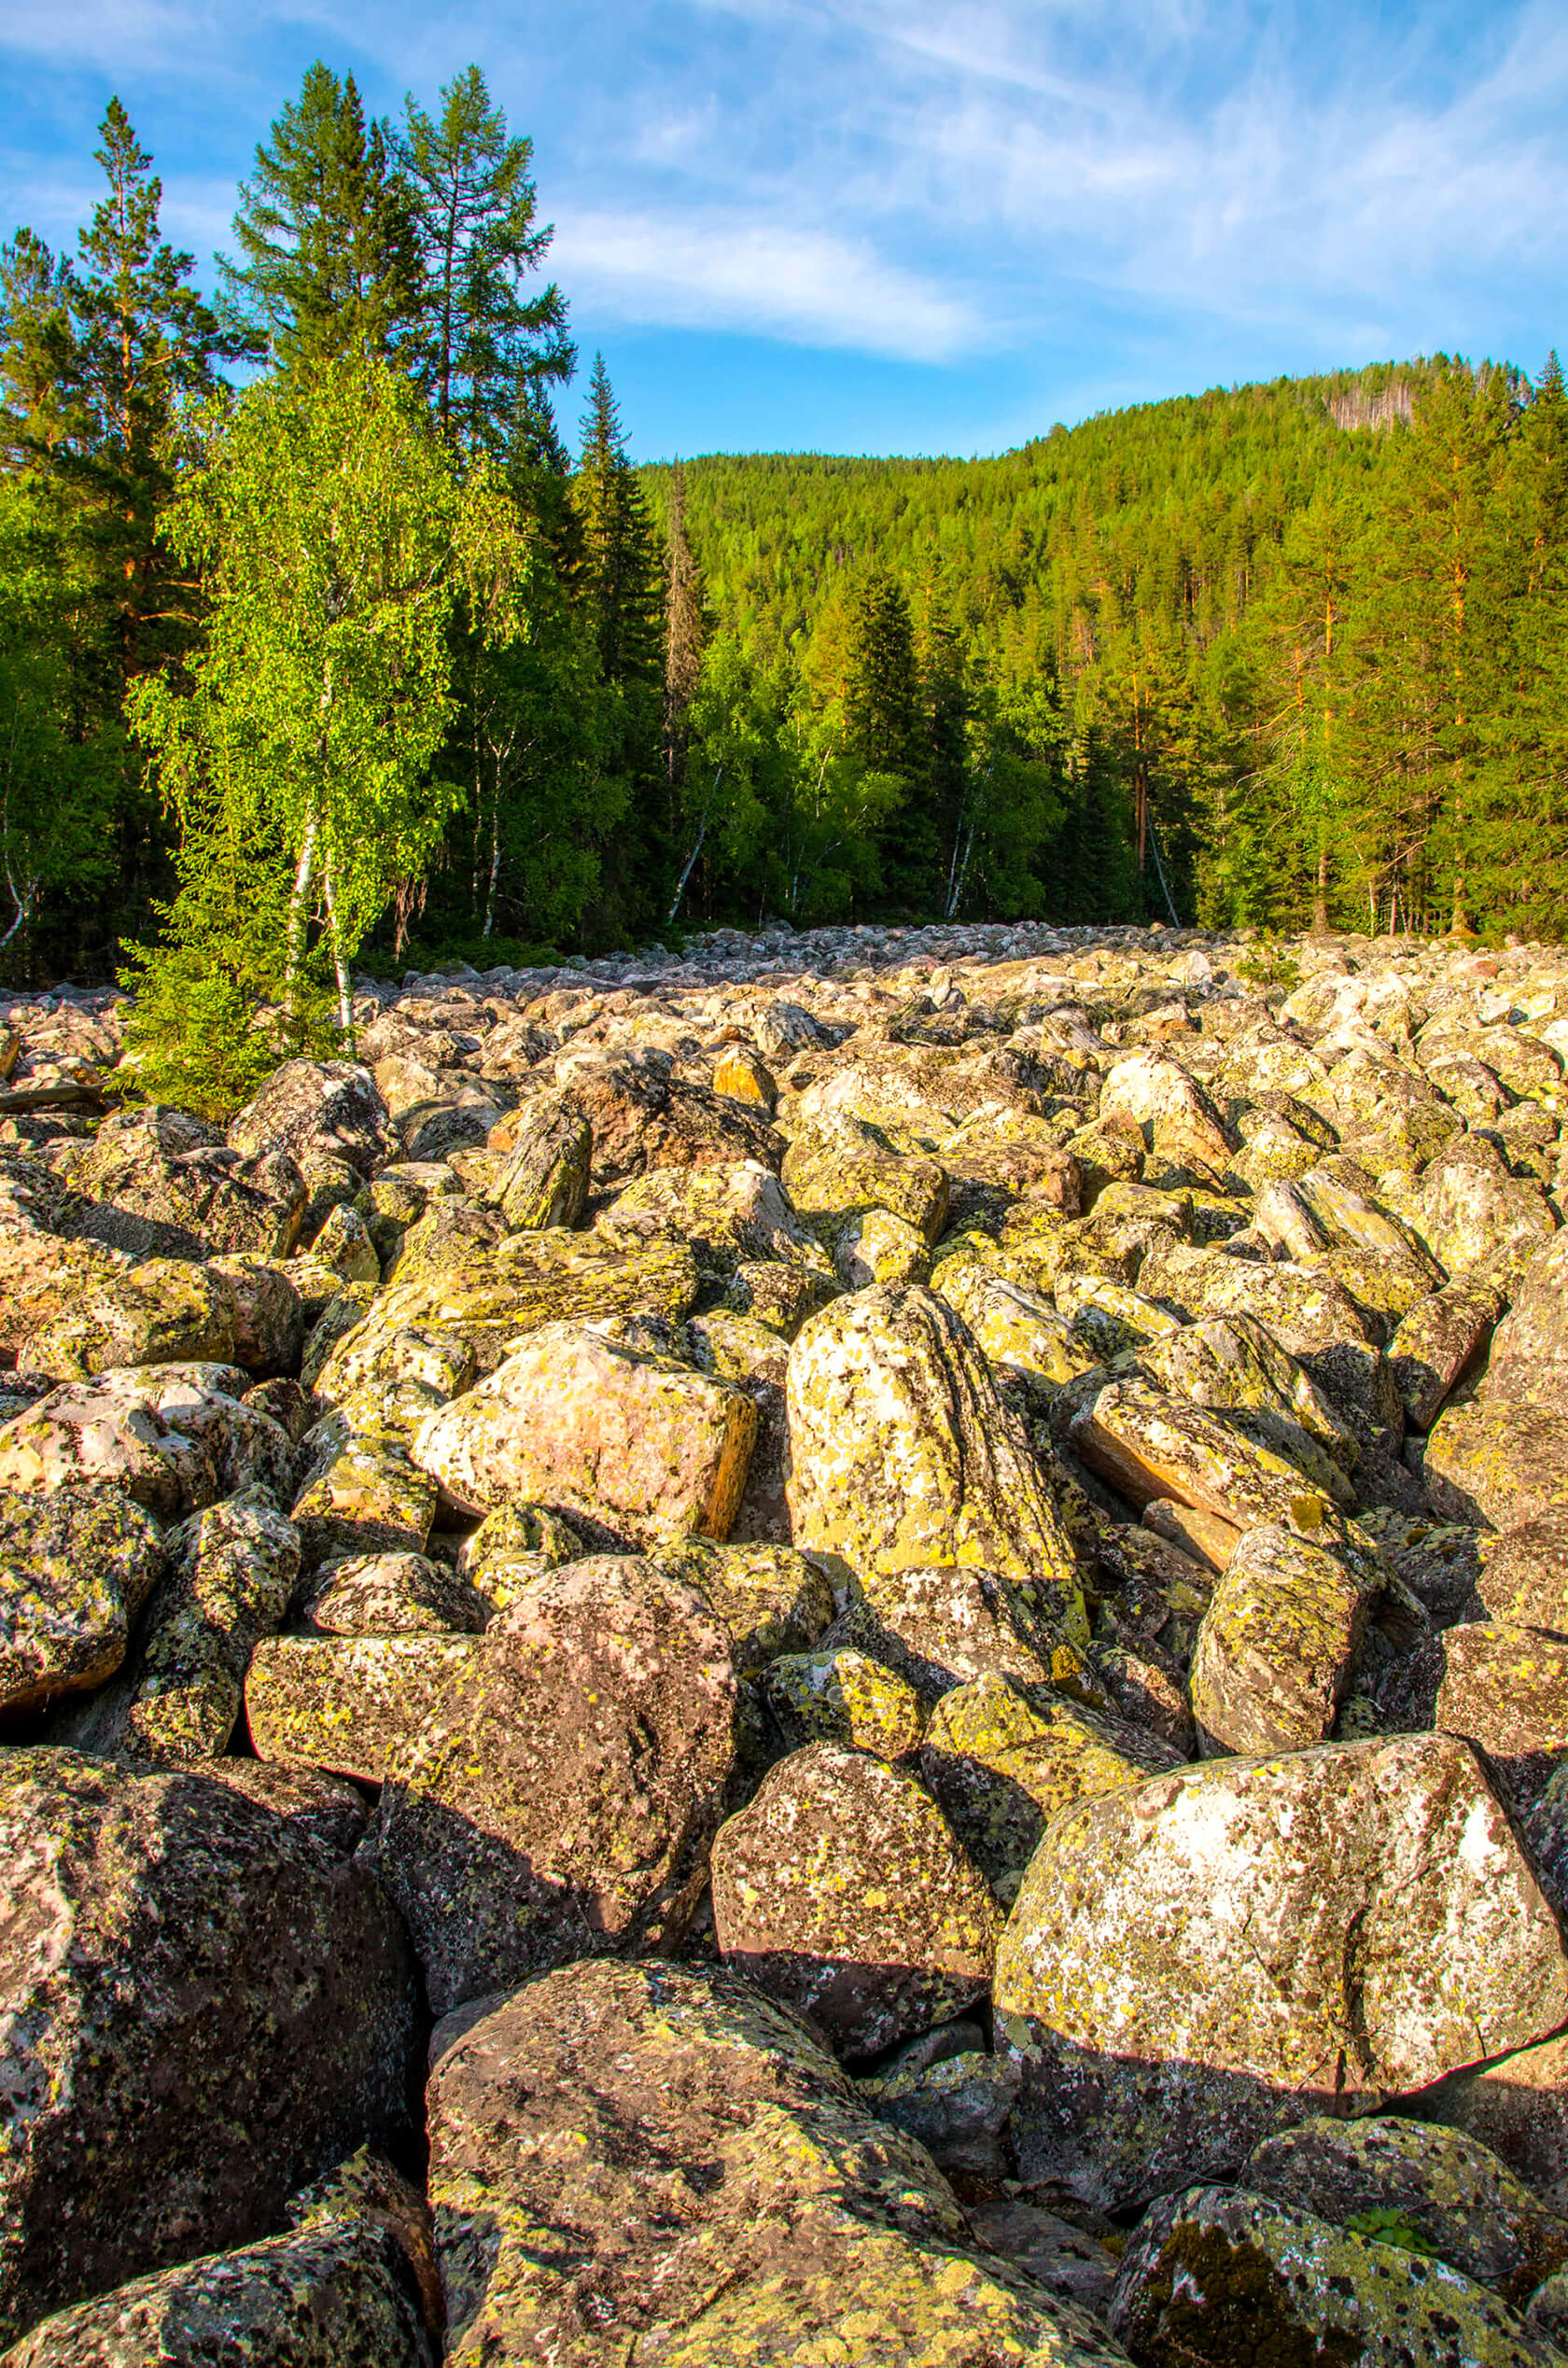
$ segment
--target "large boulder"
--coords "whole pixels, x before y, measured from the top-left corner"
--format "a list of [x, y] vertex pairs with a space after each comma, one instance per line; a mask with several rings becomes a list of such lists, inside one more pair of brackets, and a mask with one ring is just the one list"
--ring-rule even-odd
[[770, 1771], [751, 1805], [723, 1825], [714, 1844], [712, 1878], [714, 1927], [721, 1953], [777, 1999], [808, 2015], [837, 2053], [852, 2059], [871, 2056], [958, 2013], [982, 1995], [988, 1980], [997, 1916], [984, 1879], [916, 1776], [868, 1753], [819, 1742], [792, 1754]]
[[537, 1579], [483, 1635], [271, 1639], [255, 1652], [245, 1697], [250, 1733], [260, 1757], [317, 1765], [382, 1784], [372, 1852], [384, 1882], [408, 1920], [437, 2012], [582, 1955], [674, 1947], [700, 1894], [734, 1764], [736, 1690], [729, 1640], [700, 1595], [649, 1562], [604, 1558], [582, 1561]]
[[1489, 1393], [1447, 1408], [1438, 1416], [1427, 1439], [1421, 1468], [1427, 1503], [1441, 1520], [1507, 1530], [1568, 1507], [1568, 1416], [1560, 1394], [1528, 1397]]
[[1239, 2361], [1340, 2362], [1389, 2368], [1558, 2368], [1562, 2356], [1483, 2288], [1446, 2264], [1242, 2191], [1201, 2185], [1156, 2202], [1127, 2247], [1111, 2303], [1111, 2325], [1145, 2368], [1226, 2368]]
[[429, 2089], [430, 2183], [446, 2307], [448, 2368], [497, 2368], [551, 2359], [561, 2368], [600, 2368], [611, 2359], [790, 2365], [861, 2358], [880, 2367], [1110, 2368], [1126, 2358], [1090, 2319], [975, 2246], [964, 2218], [920, 2145], [874, 2118], [797, 2020], [732, 1973], [700, 1967], [598, 1964], [558, 1972], [484, 2012], [439, 2026]]
[[7, 1914], [0, 1923], [0, 2026], [6, 2030], [9, 2142], [0, 2156], [0, 2331], [14, 2336], [45, 2313], [190, 2254], [269, 2235], [290, 2192], [360, 2145], [405, 2128], [416, 2008], [411, 1965], [399, 1923], [370, 1872], [347, 1854], [363, 1813], [335, 1846], [321, 1818], [290, 1815], [196, 1772], [136, 1776], [67, 1751], [19, 1748], [0, 1757], [0, 1852], [7, 1867]]
[[1135, 1380], [1108, 1381], [1085, 1395], [1070, 1423], [1071, 1445], [1085, 1464], [1140, 1508], [1157, 1500], [1173, 1500], [1216, 1517], [1241, 1531], [1265, 1523], [1318, 1518], [1330, 1501], [1350, 1501], [1352, 1493], [1343, 1475], [1325, 1456], [1316, 1467], [1325, 1486], [1306, 1478], [1297, 1464], [1216, 1414]]
[[289, 2203], [289, 2230], [231, 2252], [201, 2256], [50, 2316], [6, 2355], [7, 2368], [209, 2368], [209, 2363], [245, 2363], [245, 2368], [434, 2368], [439, 2353], [433, 2251], [425, 2200], [384, 2163], [363, 2152], [338, 2176], [330, 2176]]
[[1025, 2066], [1025, 2090], [1015, 2126], [1023, 2177], [1057, 2179], [1100, 2207], [1136, 2203], [1187, 2179], [1229, 2176], [1264, 2135], [1317, 2110], [1368, 2110], [1459, 2068], [1538, 2039], [1568, 2017], [1568, 1966], [1556, 1919], [1470, 1744], [1444, 1734], [1320, 1746], [1281, 1758], [1221, 1760], [1077, 1805], [1057, 1820], [1032, 1864], [1000, 1943], [994, 1992], [999, 2020]]
[[141, 1256], [204, 1257], [217, 1252], [286, 1258], [295, 1245], [307, 1198], [304, 1178], [287, 1151], [268, 1147], [248, 1157], [224, 1147], [220, 1135], [183, 1112], [158, 1105], [108, 1115], [71, 1171], [72, 1189], [89, 1203], [76, 1222], [78, 1233]]
[[575, 1226], [581, 1220], [588, 1190], [592, 1153], [591, 1131], [586, 1117], [557, 1096], [539, 1096], [525, 1112], [509, 1153], [486, 1197], [498, 1208], [509, 1232]]
[[67, 1486], [118, 1490], [159, 1518], [177, 1518], [216, 1497], [218, 1484], [212, 1460], [201, 1444], [163, 1419], [147, 1393], [119, 1390], [110, 1380], [96, 1384], [66, 1383], [0, 1426], [0, 1490], [48, 1496]]
[[1027, 1583], [1065, 1638], [1086, 1643], [1087, 1626], [1073, 1549], [1018, 1424], [1003, 1407], [989, 1371], [961, 1319], [931, 1291], [875, 1289], [837, 1301], [805, 1327], [791, 1350], [788, 1390], [793, 1464], [791, 1485], [795, 1543], [841, 1557], [857, 1573], [946, 1565], [983, 1569]]
[[564, 1100], [589, 1124], [592, 1141], [591, 1184], [595, 1191], [607, 1191], [648, 1171], [665, 1168], [704, 1168], [753, 1159], [777, 1171], [784, 1145], [763, 1111], [674, 1076], [669, 1055], [651, 1051], [585, 1066], [571, 1060], [562, 1086]]
[[100, 1685], [119, 1666], [133, 1624], [163, 1568], [163, 1549], [157, 1524], [133, 1500], [119, 1492], [66, 1485], [49, 1496], [0, 1492], [0, 1716], [44, 1710], [59, 1697]]
[[948, 1180], [935, 1160], [896, 1150], [884, 1131], [836, 1109], [808, 1121], [792, 1135], [782, 1167], [782, 1180], [794, 1206], [826, 1240], [835, 1240], [848, 1222], [876, 1208], [905, 1219], [931, 1248], [943, 1231], [948, 1205]]
[[726, 1537], [741, 1501], [759, 1418], [750, 1395], [675, 1359], [623, 1344], [588, 1326], [564, 1324], [543, 1327], [475, 1388], [426, 1419], [415, 1438], [414, 1458], [457, 1506], [483, 1514], [516, 1498], [577, 1510], [644, 1547], [693, 1533]]
[[1323, 1742], [1330, 1736], [1380, 1582], [1371, 1560], [1337, 1554], [1271, 1523], [1246, 1534], [1216, 1585], [1200, 1627], [1191, 1669], [1191, 1699], [1202, 1747], [1209, 1754], [1285, 1752]]
[[275, 1070], [252, 1100], [229, 1123], [227, 1143], [246, 1157], [279, 1149], [301, 1162], [309, 1158], [341, 1160], [361, 1174], [370, 1174], [387, 1155], [388, 1114], [371, 1070], [352, 1061], [296, 1058]]
[[597, 1221], [598, 1237], [614, 1247], [629, 1247], [662, 1239], [689, 1243], [704, 1271], [728, 1277], [743, 1263], [775, 1260], [809, 1267], [825, 1277], [829, 1263], [819, 1243], [803, 1228], [776, 1174], [756, 1160], [722, 1166], [654, 1170], [626, 1184]]

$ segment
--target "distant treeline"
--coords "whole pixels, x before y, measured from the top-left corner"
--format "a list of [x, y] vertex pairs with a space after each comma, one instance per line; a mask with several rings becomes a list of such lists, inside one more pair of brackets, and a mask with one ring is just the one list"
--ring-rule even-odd
[[314, 65], [258, 150], [213, 298], [160, 234], [160, 185], [118, 100], [103, 121], [104, 197], [69, 257], [21, 229], [0, 253], [0, 950], [13, 980], [62, 973], [139, 977], [154, 1044], [211, 1044], [215, 1103], [288, 1031], [323, 1040], [342, 1022], [351, 963], [612, 945], [722, 920], [1015, 916], [1561, 933], [1568, 908], [1568, 414], [1560, 373], [1436, 360], [1210, 394], [1102, 416], [990, 461], [862, 461], [770, 455], [635, 469], [602, 360], [592, 373], [575, 453], [557, 421], [578, 362], [537, 209], [530, 158], [472, 67], [398, 124], [368, 120], [353, 81]]

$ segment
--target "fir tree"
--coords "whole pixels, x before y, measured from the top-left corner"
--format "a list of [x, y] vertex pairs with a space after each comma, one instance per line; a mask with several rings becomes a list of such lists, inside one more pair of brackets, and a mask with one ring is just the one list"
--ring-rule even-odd
[[306, 71], [298, 101], [286, 104], [257, 154], [254, 175], [240, 189], [241, 204], [233, 224], [242, 260], [218, 259], [226, 288], [248, 325], [263, 338], [276, 364], [289, 371], [307, 371], [357, 349], [385, 354], [407, 339], [423, 316], [424, 297], [418, 239], [409, 193], [395, 167], [385, 125], [367, 121], [354, 77], [339, 79], [319, 60]]
[[427, 289], [425, 308], [413, 342], [413, 366], [445, 435], [461, 449], [499, 454], [509, 443], [519, 398], [571, 378], [577, 357], [567, 331], [566, 301], [553, 282], [525, 299], [521, 284], [542, 265], [553, 237], [553, 227], [536, 225], [537, 191], [529, 174], [532, 147], [528, 139], [508, 135], [505, 112], [492, 105], [484, 76], [472, 64], [441, 92], [441, 112], [434, 118], [409, 97], [396, 153], [411, 194], [413, 229]]

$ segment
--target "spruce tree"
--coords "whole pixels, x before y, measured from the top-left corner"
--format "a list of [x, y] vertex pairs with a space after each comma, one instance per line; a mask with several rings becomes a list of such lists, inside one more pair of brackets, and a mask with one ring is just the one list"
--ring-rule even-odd
[[440, 113], [434, 117], [407, 98], [405, 125], [395, 152], [409, 189], [413, 229], [426, 287], [425, 309], [412, 342], [413, 367], [444, 434], [460, 450], [502, 453], [510, 441], [520, 395], [571, 377], [577, 356], [567, 334], [566, 301], [553, 282], [525, 299], [521, 284], [540, 268], [552, 244], [553, 227], [536, 224], [537, 189], [529, 175], [531, 142], [508, 133], [504, 110], [493, 105], [483, 74], [473, 64], [441, 91]]
[[409, 192], [395, 167], [385, 125], [367, 121], [354, 77], [339, 79], [319, 60], [306, 71], [298, 101], [286, 104], [256, 155], [255, 174], [240, 187], [241, 204], [232, 223], [242, 259], [218, 259], [225, 287], [244, 319], [265, 342], [276, 364], [302, 373], [357, 349], [385, 354], [407, 340], [423, 316], [424, 294], [418, 238]]
[[678, 459], [671, 471], [666, 528], [665, 665], [664, 668], [665, 759], [669, 778], [673, 785], [683, 775], [686, 745], [683, 721], [702, 674], [703, 654], [710, 628], [705, 603], [703, 579], [687, 534], [683, 472]]
[[933, 910], [940, 895], [941, 856], [930, 792], [930, 749], [910, 605], [903, 587], [889, 571], [877, 567], [861, 584], [849, 617], [844, 661], [843, 697], [847, 753], [867, 774], [894, 778], [903, 789], [880, 855], [885, 895], [894, 910]]

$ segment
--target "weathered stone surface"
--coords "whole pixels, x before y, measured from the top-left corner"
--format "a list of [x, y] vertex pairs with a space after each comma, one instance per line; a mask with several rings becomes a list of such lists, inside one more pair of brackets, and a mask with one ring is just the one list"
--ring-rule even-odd
[[893, 1148], [885, 1131], [838, 1109], [810, 1120], [792, 1135], [780, 1174], [794, 1208], [834, 1240], [847, 1221], [875, 1208], [905, 1219], [931, 1248], [943, 1231], [947, 1211], [948, 1188], [946, 1172], [932, 1159], [902, 1155]]
[[166, 1423], [141, 1394], [119, 1392], [111, 1386], [66, 1383], [0, 1427], [0, 1490], [48, 1495], [67, 1485], [117, 1489], [162, 1519], [174, 1518], [215, 1497], [218, 1483], [210, 1459], [198, 1444]]
[[1025, 2179], [1053, 2178], [1099, 2206], [1141, 2201], [1183, 2179], [1231, 2175], [1262, 2136], [1328, 2106], [1363, 2110], [1545, 2035], [1568, 2014], [1568, 1968], [1555, 1918], [1469, 1744], [1443, 1734], [1316, 1747], [1283, 1758], [1220, 1761], [1078, 1805], [1057, 1821], [1032, 1864], [999, 1946], [996, 2011], [1027, 2071], [1015, 2136]]
[[295, 1058], [275, 1071], [250, 1103], [231, 1122], [226, 1133], [229, 1145], [248, 1157], [277, 1148], [303, 1162], [309, 1156], [337, 1158], [361, 1173], [370, 1173], [386, 1155], [387, 1111], [370, 1071], [357, 1063], [340, 1060], [319, 1062]]
[[1491, 1394], [1444, 1408], [1430, 1432], [1421, 1464], [1422, 1482], [1428, 1505], [1440, 1520], [1506, 1530], [1552, 1513], [1568, 1504], [1568, 1416], [1561, 1398], [1517, 1398]]
[[338, 1635], [382, 1635], [429, 1632], [480, 1632], [486, 1623], [492, 1607], [470, 1581], [423, 1554], [404, 1552], [348, 1557], [327, 1566], [302, 1609], [309, 1626], [321, 1633]]
[[865, 1753], [818, 1743], [793, 1753], [770, 1772], [750, 1806], [721, 1828], [712, 1852], [714, 1923], [721, 1954], [776, 1998], [809, 2015], [839, 2054], [866, 2057], [960, 2011], [982, 1994], [988, 1980], [997, 1921], [988, 1890], [931, 1799], [914, 1776]]
[[289, 2205], [290, 2230], [233, 2252], [204, 2255], [49, 2317], [6, 2356], [7, 2368], [208, 2368], [208, 2363], [245, 2362], [245, 2368], [434, 2368], [440, 2348], [432, 2319], [434, 2262], [427, 2206], [388, 2165], [362, 2153], [341, 2179], [328, 2179]]
[[1454, 1384], [1490, 1339], [1503, 1306], [1501, 1295], [1489, 1283], [1460, 1280], [1419, 1301], [1400, 1323], [1389, 1345], [1390, 1362], [1409, 1422], [1420, 1431], [1429, 1430]]
[[202, 1258], [214, 1253], [251, 1253], [266, 1257], [287, 1257], [295, 1244], [306, 1201], [305, 1182], [287, 1152], [268, 1148], [246, 1159], [222, 1148], [222, 1137], [185, 1113], [159, 1105], [109, 1114], [72, 1170], [72, 1188], [89, 1203], [77, 1224], [81, 1235], [142, 1256]]
[[780, 1656], [764, 1670], [763, 1686], [768, 1708], [791, 1750], [819, 1740], [894, 1761], [918, 1746], [925, 1720], [919, 1696], [904, 1679], [850, 1646], [819, 1652]]
[[1099, 1385], [1071, 1419], [1071, 1445], [1085, 1463], [1139, 1508], [1156, 1500], [1174, 1499], [1245, 1530], [1266, 1522], [1312, 1519], [1312, 1507], [1326, 1509], [1326, 1497], [1285, 1457], [1185, 1400], [1170, 1397], [1136, 1379]]
[[653, 1169], [715, 1167], [752, 1158], [777, 1170], [784, 1146], [763, 1113], [703, 1086], [673, 1077], [668, 1055], [652, 1052], [573, 1071], [562, 1087], [567, 1100], [588, 1122], [592, 1136], [592, 1185], [596, 1192], [610, 1189]]
[[1530, 1629], [1499, 1622], [1469, 1622], [1449, 1628], [1427, 1648], [1441, 1672], [1433, 1707], [1434, 1723], [1449, 1732], [1464, 1735], [1483, 1748], [1518, 1800], [1540, 1790], [1558, 1755], [1568, 1749], [1568, 1644]]
[[1560, 2036], [1502, 2056], [1498, 2061], [1456, 2072], [1410, 2101], [1406, 2109], [1431, 2123], [1466, 2134], [1497, 2156], [1542, 2202], [1560, 2214], [1568, 2213], [1568, 2036]]
[[1459, 2132], [1412, 2121], [1378, 2116], [1353, 2122], [1320, 2117], [1266, 2140], [1250, 2157], [1241, 2177], [1246, 2188], [1285, 2206], [1375, 2238], [1393, 2229], [1519, 2308], [1568, 2257], [1568, 2224], [1547, 2210], [1488, 2148]]
[[1475, 1581], [1478, 1598], [1490, 1618], [1568, 1637], [1568, 1507], [1514, 1526], [1488, 1543]]
[[1194, 1162], [1223, 1173], [1231, 1151], [1219, 1114], [1195, 1080], [1175, 1064], [1152, 1054], [1139, 1054], [1116, 1063], [1107, 1073], [1099, 1099], [1099, 1117], [1101, 1123], [1125, 1115], [1141, 1129], [1146, 1142], [1180, 1164]]
[[588, 1189], [592, 1151], [591, 1129], [583, 1114], [554, 1095], [541, 1096], [525, 1110], [510, 1152], [489, 1192], [510, 1232], [575, 1226], [581, 1218]]
[[1281, 1526], [1269, 1524], [1246, 1534], [1216, 1585], [1198, 1634], [1191, 1673], [1192, 1706], [1205, 1754], [1288, 1752], [1323, 1742], [1332, 1732], [1378, 1588], [1377, 1578]]
[[728, 1277], [741, 1264], [770, 1259], [803, 1265], [826, 1277], [829, 1263], [820, 1244], [802, 1227], [776, 1174], [753, 1159], [725, 1166], [655, 1170], [625, 1185], [598, 1220], [597, 1236], [614, 1248], [631, 1248], [661, 1239], [689, 1244], [705, 1271]]
[[399, 1442], [385, 1436], [360, 1436], [350, 1433], [328, 1450], [297, 1495], [291, 1509], [305, 1566], [315, 1570], [327, 1562], [360, 1553], [424, 1550], [435, 1513], [438, 1492], [435, 1479], [410, 1461]]
[[943, 1260], [932, 1274], [931, 1290], [953, 1307], [969, 1328], [998, 1379], [1019, 1384], [1031, 1402], [1049, 1401], [1059, 1388], [1093, 1367], [1098, 1356], [1049, 1298], [995, 1274], [977, 1262], [956, 1256]]
[[695, 1533], [725, 1538], [741, 1501], [758, 1416], [751, 1396], [669, 1357], [641, 1352], [582, 1324], [545, 1326], [477, 1387], [425, 1421], [415, 1436], [414, 1456], [458, 1506], [480, 1513], [517, 1497], [581, 1512], [644, 1546]]
[[669, 2368], [715, 2368], [720, 2361], [789, 2368], [859, 2357], [885, 2367], [1109, 2368], [1126, 2356], [1089, 2319], [993, 2257], [977, 2253], [963, 2216], [920, 2146], [870, 2116], [839, 2069], [793, 2018], [732, 1973], [689, 1966], [598, 1964], [558, 1972], [477, 2019], [459, 2017], [437, 2031], [430, 2093], [431, 2186], [447, 2311], [449, 2368], [553, 2359], [561, 2368], [597, 2368], [619, 2352]]
[[860, 1647], [907, 1678], [923, 1699], [932, 1701], [972, 1679], [992, 1674], [1029, 1684], [1047, 1680], [1059, 1652], [1073, 1671], [1081, 1665], [1075, 1649], [1056, 1645], [1050, 1618], [1055, 1597], [1048, 1590], [1043, 1604], [1028, 1585], [976, 1569], [940, 1566], [927, 1570], [869, 1571], [861, 1590], [835, 1622], [828, 1642]]
[[335, 1402], [373, 1374], [392, 1338], [410, 1329], [447, 1337], [470, 1353], [480, 1373], [491, 1373], [534, 1332], [550, 1323], [637, 1315], [679, 1319], [691, 1310], [699, 1288], [698, 1268], [690, 1250], [665, 1241], [629, 1252], [608, 1248], [596, 1236], [553, 1231], [517, 1234], [492, 1247], [473, 1246], [453, 1268], [394, 1282], [377, 1296], [373, 1308], [333, 1349], [320, 1370], [320, 1392]]
[[647, 1562], [605, 1558], [582, 1561], [539, 1579], [482, 1637], [278, 1639], [258, 1649], [246, 1691], [250, 1736], [262, 1757], [315, 1763], [384, 1785], [373, 1840], [373, 1860], [411, 1929], [438, 2012], [583, 1955], [669, 1948], [678, 1941], [701, 1888], [734, 1758], [736, 1687], [727, 1638], [695, 1592]]
[[59, 1697], [99, 1685], [119, 1665], [133, 1626], [163, 1567], [163, 1550], [157, 1525], [135, 1502], [119, 1492], [67, 1485], [47, 1496], [0, 1492], [0, 1716], [44, 1710]]
[[170, 1570], [155, 1590], [124, 1671], [109, 1688], [62, 1726], [55, 1739], [95, 1753], [121, 1755], [132, 1763], [169, 1766], [210, 1761], [225, 1752], [240, 1716], [245, 1674], [256, 1642], [280, 1626], [300, 1570], [299, 1534], [261, 1491], [234, 1495], [195, 1516], [169, 1537]]
[[1560, 1233], [1533, 1255], [1521, 1275], [1508, 1314], [1498, 1327], [1488, 1369], [1488, 1392], [1501, 1397], [1523, 1396], [1551, 1399], [1559, 1394], [1568, 1367], [1568, 1322], [1564, 1313], [1564, 1293], [1568, 1286], [1568, 1234]]
[[47, 2312], [181, 2257], [196, 2243], [223, 2247], [268, 2233], [289, 2192], [354, 2148], [404, 2124], [415, 2000], [399, 1923], [371, 1876], [293, 1821], [195, 1772], [136, 1777], [66, 1751], [18, 1750], [0, 1756], [0, 1834], [10, 1913], [0, 1926], [0, 1983], [11, 2137], [0, 2160], [0, 2329], [14, 2335]]
[[1488, 2291], [1449, 2266], [1241, 2191], [1199, 2186], [1156, 2202], [1129, 2243], [1117, 2277], [1109, 2318], [1115, 2332], [1147, 2368], [1185, 2368], [1195, 2361], [1222, 2368], [1246, 2361], [1354, 2361], [1369, 2368], [1449, 2368], [1461, 2360], [1481, 2368], [1555, 2368], [1561, 2356]]
[[864, 1292], [837, 1302], [805, 1328], [790, 1353], [789, 1405], [794, 1464], [791, 1486], [796, 1544], [839, 1556], [860, 1574], [945, 1564], [984, 1569], [1029, 1582], [1066, 1638], [1086, 1642], [1087, 1630], [1073, 1550], [1016, 1423], [1003, 1409], [988, 1371], [962, 1321], [929, 1290]]
[[1286, 1459], [1342, 1505], [1351, 1500], [1344, 1474], [1354, 1471], [1360, 1449], [1356, 1436], [1322, 1389], [1253, 1317], [1237, 1316], [1190, 1324], [1140, 1349], [1138, 1368], [1165, 1392], [1226, 1417], [1230, 1426]]

